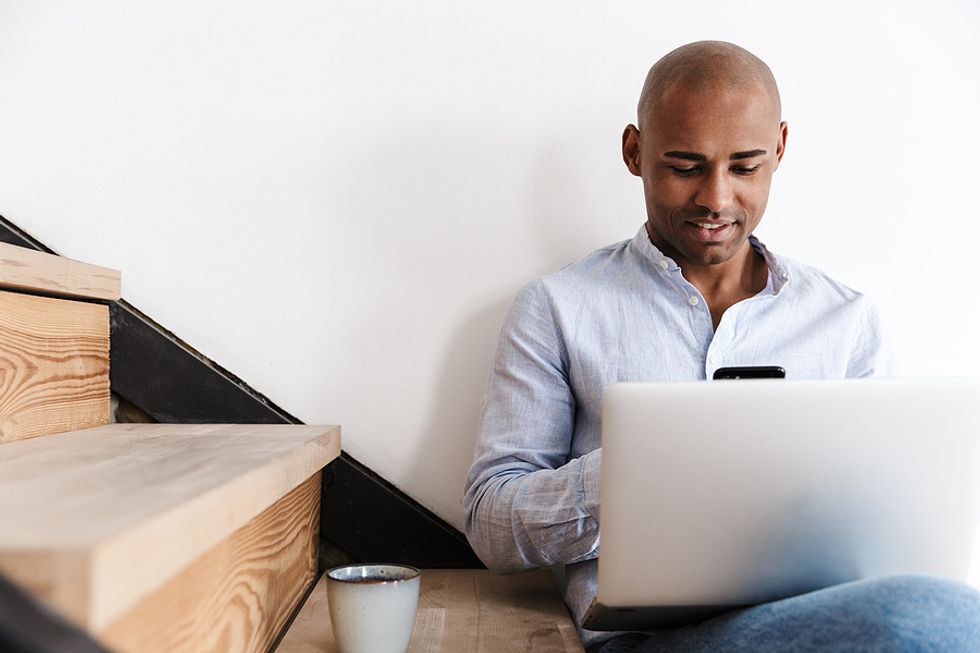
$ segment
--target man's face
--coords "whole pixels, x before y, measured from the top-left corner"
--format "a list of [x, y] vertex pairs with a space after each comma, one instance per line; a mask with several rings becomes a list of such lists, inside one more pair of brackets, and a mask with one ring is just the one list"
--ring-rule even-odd
[[747, 238], [760, 222], [767, 204], [771, 178], [782, 156], [787, 132], [786, 123], [780, 123], [775, 105], [763, 87], [694, 90], [676, 83], [666, 91], [647, 119], [642, 133], [630, 124], [623, 135], [624, 158], [630, 171], [642, 178], [648, 218], [648, 231], [654, 244], [683, 267], [721, 264], [748, 250]]

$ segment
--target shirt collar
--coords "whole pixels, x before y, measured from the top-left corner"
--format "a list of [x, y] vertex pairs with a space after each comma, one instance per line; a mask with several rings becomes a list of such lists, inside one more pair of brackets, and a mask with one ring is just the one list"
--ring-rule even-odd
[[766, 262], [769, 272], [766, 289], [764, 292], [775, 295], [779, 294], [782, 289], [790, 280], [789, 274], [786, 268], [775, 255], [770, 252], [766, 246], [753, 235], [749, 235], [749, 240], [750, 244], [757, 252], [761, 254]]
[[[769, 272], [766, 287], [762, 294], [777, 295], [788, 282], [790, 278], [788, 272], [776, 256], [769, 251], [766, 246], [753, 235], [749, 235], [750, 246], [764, 257]], [[650, 240], [644, 223], [640, 228], [632, 240], [631, 245], [653, 264], [662, 273], [670, 273], [681, 270], [674, 260], [662, 253]]]

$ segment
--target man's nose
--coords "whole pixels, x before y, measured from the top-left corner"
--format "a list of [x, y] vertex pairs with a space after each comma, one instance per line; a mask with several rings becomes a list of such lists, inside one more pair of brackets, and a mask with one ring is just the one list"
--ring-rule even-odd
[[726, 171], [713, 171], [703, 177], [695, 198], [695, 203], [706, 208], [713, 213], [720, 213], [729, 206], [733, 199], [733, 189]]

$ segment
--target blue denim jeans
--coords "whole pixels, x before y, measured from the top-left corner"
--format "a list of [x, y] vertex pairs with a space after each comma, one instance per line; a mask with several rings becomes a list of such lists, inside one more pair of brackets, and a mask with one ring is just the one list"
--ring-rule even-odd
[[824, 651], [973, 653], [980, 652], [980, 593], [968, 586], [950, 581], [922, 576], [895, 576], [853, 582], [725, 614], [699, 624], [645, 635], [631, 634], [609, 640], [590, 649], [590, 653], [622, 653], [627, 651], [639, 653], [730, 651], [780, 652]]

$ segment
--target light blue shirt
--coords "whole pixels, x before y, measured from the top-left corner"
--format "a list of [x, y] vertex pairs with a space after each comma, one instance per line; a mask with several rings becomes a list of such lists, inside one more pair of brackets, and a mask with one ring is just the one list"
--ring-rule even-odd
[[[765, 257], [769, 273], [765, 290], [728, 308], [715, 330], [704, 297], [683, 276], [677, 264], [653, 246], [642, 226], [635, 237], [599, 250], [524, 287], [517, 295], [503, 326], [481, 418], [474, 458], [465, 490], [466, 534], [473, 548], [490, 569], [504, 573], [545, 566], [568, 565], [565, 598], [578, 626], [594, 597], [599, 546], [599, 491], [601, 394], [606, 386], [615, 382], [707, 379], [724, 366], [780, 365], [790, 379], [855, 377], [893, 374], [892, 355], [884, 343], [877, 313], [867, 298], [813, 268], [772, 254], [753, 237], [750, 244]], [[580, 630], [586, 646], [612, 635]]]

